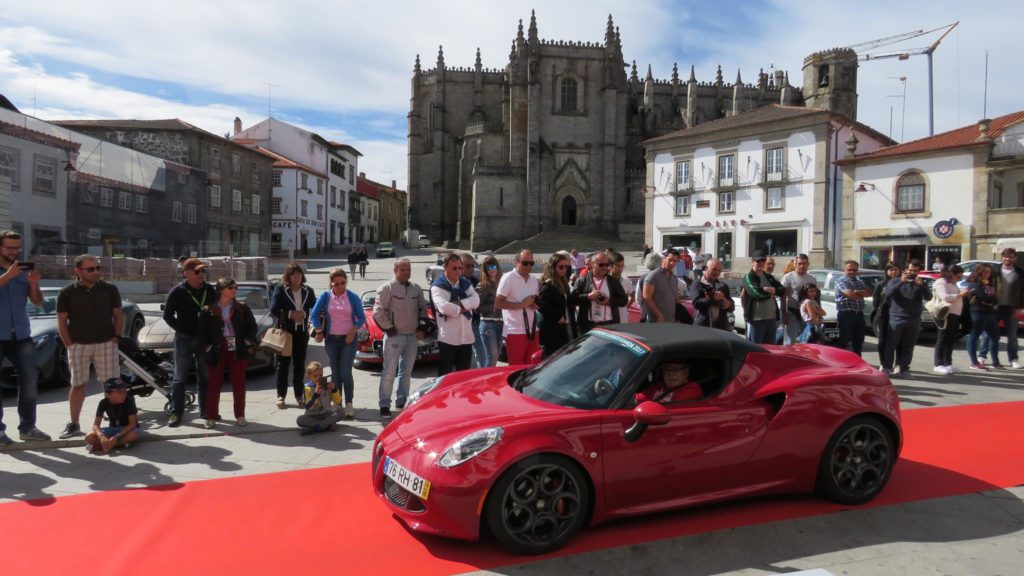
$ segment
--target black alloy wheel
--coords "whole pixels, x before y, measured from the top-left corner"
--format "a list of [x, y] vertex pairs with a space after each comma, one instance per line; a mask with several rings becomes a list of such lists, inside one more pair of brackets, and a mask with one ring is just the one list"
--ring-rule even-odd
[[821, 460], [817, 483], [818, 490], [827, 500], [846, 505], [861, 504], [872, 499], [882, 490], [889, 479], [896, 457], [894, 442], [888, 429], [877, 417], [859, 416], [846, 422], [837, 430], [828, 444]]
[[62, 342], [58, 339], [54, 352], [53, 363], [53, 368], [49, 384], [55, 386], [65, 386], [70, 384], [71, 376], [67, 349]]
[[515, 464], [500, 478], [491, 491], [485, 512], [485, 520], [491, 532], [501, 545], [516, 553], [531, 555], [546, 553], [564, 546], [581, 527], [588, 517], [590, 487], [583, 473], [576, 464], [562, 457], [551, 455], [539, 455], [527, 458]]

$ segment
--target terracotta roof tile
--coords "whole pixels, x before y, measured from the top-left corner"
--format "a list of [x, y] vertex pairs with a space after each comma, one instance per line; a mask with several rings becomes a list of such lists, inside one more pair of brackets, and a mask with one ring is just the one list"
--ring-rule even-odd
[[646, 140], [645, 143], [654, 143], [679, 137], [687, 137], [732, 128], [779, 121], [787, 119], [824, 114], [829, 115], [828, 111], [822, 109], [799, 106], [785, 106], [777, 104], [771, 104], [756, 109], [731, 116], [706, 122], [693, 127], [676, 131], [657, 137]]

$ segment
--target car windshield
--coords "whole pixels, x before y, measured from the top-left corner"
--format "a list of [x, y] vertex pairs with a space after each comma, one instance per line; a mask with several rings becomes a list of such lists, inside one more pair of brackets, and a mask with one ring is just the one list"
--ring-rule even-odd
[[52, 315], [56, 314], [57, 297], [60, 290], [54, 290], [42, 289], [43, 301], [40, 306], [34, 305], [31, 301], [27, 301], [26, 307], [27, 313], [29, 317]]
[[513, 384], [527, 396], [556, 405], [580, 409], [598, 409], [607, 407], [623, 386], [627, 385], [650, 352], [649, 347], [617, 333], [600, 330], [596, 330], [564, 347], [556, 354], [537, 366], [519, 373]]
[[264, 310], [269, 309], [269, 301], [267, 288], [262, 286], [239, 284], [236, 299], [241, 302], [244, 302], [250, 309], [257, 310]]

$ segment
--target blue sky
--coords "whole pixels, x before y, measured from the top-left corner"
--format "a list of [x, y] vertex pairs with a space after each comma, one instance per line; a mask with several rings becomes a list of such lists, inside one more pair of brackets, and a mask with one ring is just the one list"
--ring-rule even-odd
[[[441, 44], [448, 66], [471, 66], [479, 46], [485, 67], [504, 67], [519, 18], [529, 25], [530, 5], [491, 1], [366, 2], [311, 0], [280, 2], [249, 0], [154, 2], [111, 0], [26, 2], [0, 0], [0, 90], [24, 112], [46, 119], [91, 118], [180, 118], [218, 134], [228, 132], [236, 115], [247, 127], [267, 117], [267, 83], [272, 84], [272, 115], [356, 147], [364, 154], [359, 166], [370, 178], [406, 185], [405, 134], [411, 72], [416, 54], [420, 54], [424, 68], [433, 67]], [[626, 61], [635, 60], [642, 75], [650, 63], [657, 78], [669, 78], [674, 61], [685, 79], [694, 64], [699, 81], [711, 81], [719, 64], [728, 83], [740, 68], [745, 82], [755, 81], [759, 68], [789, 70], [792, 84], [800, 85], [802, 58], [815, 51], [961, 21], [935, 53], [935, 131], [943, 131], [976, 121], [982, 116], [985, 51], [989, 52], [988, 116], [992, 117], [1022, 109], [1023, 79], [1016, 61], [1020, 9], [1007, 0], [983, 3], [908, 1], [901, 2], [681, 1], [566, 0], [536, 4], [539, 34], [543, 39], [602, 41], [609, 12], [620, 28]], [[922, 55], [901, 62], [895, 59], [864, 62], [859, 70], [859, 120], [888, 134], [891, 114], [893, 137], [908, 140], [927, 135], [927, 61]], [[891, 47], [905, 49], [927, 45], [938, 36], [931, 35]], [[906, 77], [906, 115], [901, 117], [903, 83], [898, 78]]]

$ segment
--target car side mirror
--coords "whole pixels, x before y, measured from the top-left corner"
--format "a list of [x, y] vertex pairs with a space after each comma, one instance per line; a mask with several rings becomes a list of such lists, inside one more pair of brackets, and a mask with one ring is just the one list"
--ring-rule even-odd
[[624, 437], [627, 442], [635, 442], [643, 435], [649, 425], [663, 425], [668, 423], [671, 419], [671, 415], [667, 408], [659, 403], [651, 401], [645, 401], [634, 408], [633, 412], [635, 420], [635, 424], [625, 431]]

